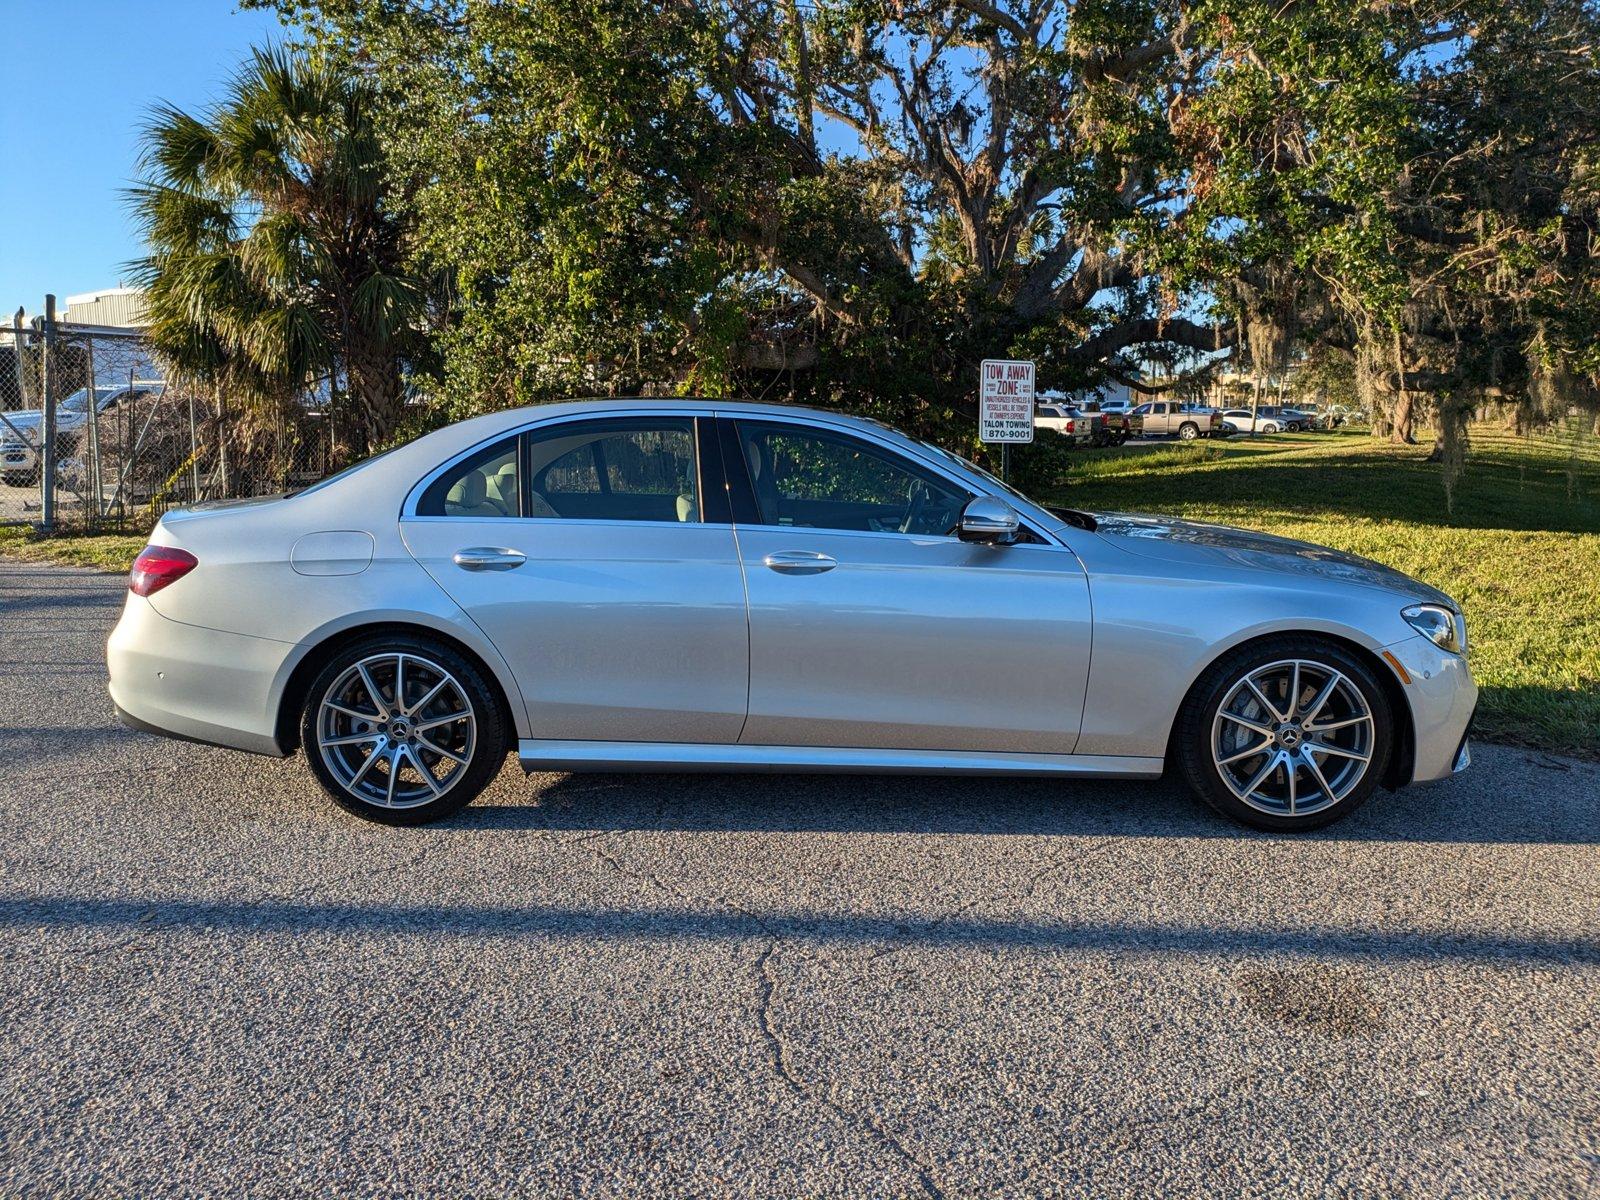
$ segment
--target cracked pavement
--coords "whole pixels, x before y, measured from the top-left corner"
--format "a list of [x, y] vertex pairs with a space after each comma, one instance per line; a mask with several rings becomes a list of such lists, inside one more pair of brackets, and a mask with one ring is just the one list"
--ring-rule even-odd
[[1279, 839], [1238, 829], [1196, 806], [1176, 784], [770, 776], [532, 776], [509, 764], [480, 803], [447, 824], [409, 831], [359, 823], [324, 800], [304, 766], [153, 738], [117, 728], [104, 689], [103, 645], [121, 600], [121, 578], [0, 561], [0, 751], [8, 768], [0, 811], [0, 1195], [804, 1195], [808, 1196], [1436, 1194], [1586, 1196], [1600, 1186], [1600, 765], [1490, 745], [1461, 779], [1377, 798], [1348, 821], [1307, 838]]

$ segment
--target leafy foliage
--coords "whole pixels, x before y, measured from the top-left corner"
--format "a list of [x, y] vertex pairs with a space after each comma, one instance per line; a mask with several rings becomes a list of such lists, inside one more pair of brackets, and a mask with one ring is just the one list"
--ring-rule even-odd
[[322, 51], [340, 56], [383, 97], [385, 143], [417, 214], [423, 263], [452, 270], [461, 304], [444, 344], [448, 393], [460, 411], [578, 392], [733, 391], [852, 407], [951, 440], [969, 439], [977, 360], [1006, 354], [1039, 360], [1041, 385], [1069, 388], [1199, 370], [1234, 345], [1258, 369], [1275, 373], [1308, 344], [1351, 355], [1362, 391], [1394, 419], [1421, 394], [1449, 405], [1489, 388], [1524, 396], [1592, 373], [1595, 15], [1587, 0], [1419, 0], [1350, 5], [1224, 0], [543, 0], [518, 6], [480, 0], [277, 0]]
[[392, 436], [404, 412], [403, 370], [410, 357], [428, 352], [422, 326], [433, 300], [428, 282], [411, 269], [406, 221], [391, 200], [371, 85], [326, 62], [280, 50], [258, 49], [230, 85], [225, 101], [201, 117], [168, 106], [156, 109], [143, 132], [143, 180], [129, 194], [151, 253], [136, 268], [136, 278], [146, 287], [151, 336], [159, 352], [183, 375], [221, 384], [262, 404], [285, 402], [320, 380], [329, 380], [342, 402], [342, 425], [353, 450], [380, 444]]

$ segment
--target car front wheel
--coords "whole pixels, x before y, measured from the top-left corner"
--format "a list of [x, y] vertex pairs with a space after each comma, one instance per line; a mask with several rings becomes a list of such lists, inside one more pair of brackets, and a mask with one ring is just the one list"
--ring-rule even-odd
[[1393, 712], [1381, 684], [1366, 663], [1341, 646], [1318, 638], [1272, 638], [1230, 652], [1209, 669], [1193, 689], [1178, 720], [1175, 754], [1191, 788], [1215, 809], [1245, 824], [1270, 831], [1293, 832], [1323, 827], [1357, 809], [1370, 795], [1384, 775], [1393, 745]]
[[312, 682], [301, 717], [301, 739], [312, 771], [333, 800], [348, 811], [365, 819], [393, 825], [418, 825], [453, 815], [477, 796], [503, 765], [509, 737], [493, 687], [478, 668], [449, 647], [423, 637], [396, 637], [366, 639], [336, 654]]

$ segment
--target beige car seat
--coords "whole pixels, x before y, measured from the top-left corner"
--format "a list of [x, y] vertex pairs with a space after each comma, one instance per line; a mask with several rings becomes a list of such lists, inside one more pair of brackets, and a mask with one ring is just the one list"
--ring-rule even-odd
[[452, 486], [446, 496], [445, 505], [445, 515], [487, 518], [506, 517], [507, 513], [499, 503], [490, 499], [488, 492], [488, 481], [482, 472], [474, 470], [466, 473]]
[[515, 516], [519, 510], [517, 494], [517, 472], [514, 464], [508, 463], [495, 474], [487, 477], [487, 495], [490, 501], [499, 504], [505, 514]]

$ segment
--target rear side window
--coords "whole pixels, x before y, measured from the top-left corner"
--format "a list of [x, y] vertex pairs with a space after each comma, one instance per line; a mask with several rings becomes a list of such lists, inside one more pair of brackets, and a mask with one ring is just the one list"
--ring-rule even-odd
[[690, 523], [702, 521], [693, 418], [629, 418], [560, 425], [528, 434], [529, 517]]
[[522, 515], [520, 493], [519, 439], [513, 436], [476, 453], [453, 468], [429, 485], [418, 504], [418, 515], [483, 519], [514, 518]]

